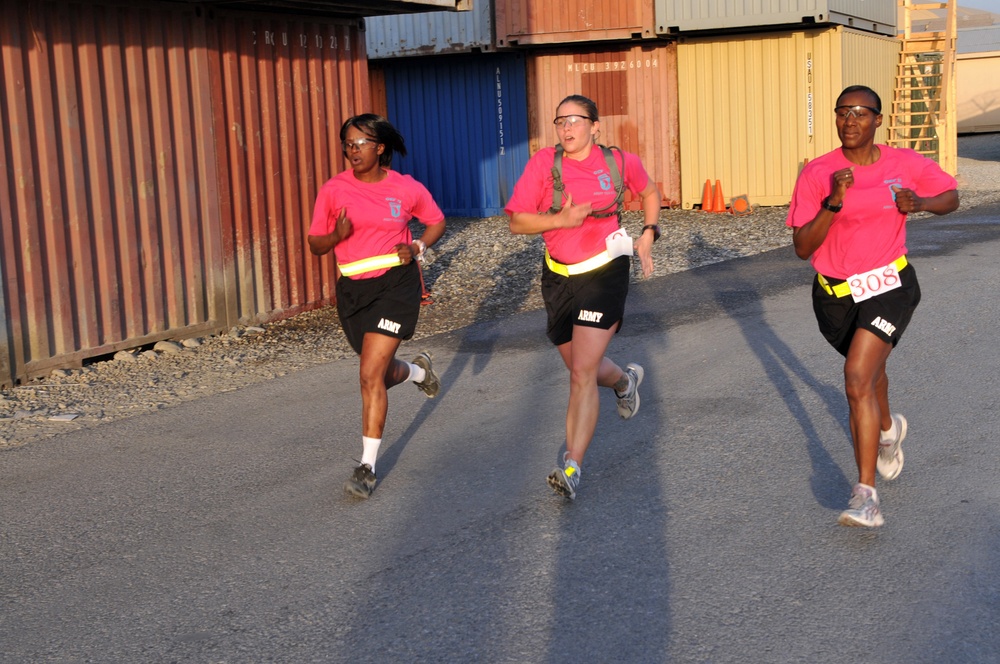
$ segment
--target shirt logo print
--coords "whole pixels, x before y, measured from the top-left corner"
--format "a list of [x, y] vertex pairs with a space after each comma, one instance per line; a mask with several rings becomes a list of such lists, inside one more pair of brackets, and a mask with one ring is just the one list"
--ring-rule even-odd
[[603, 173], [598, 176], [598, 180], [602, 190], [607, 191], [611, 189], [611, 179], [610, 175]]
[[393, 200], [389, 202], [390, 214], [395, 218], [400, 217], [401, 213], [401, 202], [397, 200]]

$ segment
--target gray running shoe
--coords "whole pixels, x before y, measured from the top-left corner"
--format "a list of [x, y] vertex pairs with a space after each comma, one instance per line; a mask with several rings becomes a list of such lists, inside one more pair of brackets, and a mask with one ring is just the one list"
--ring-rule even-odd
[[901, 445], [907, 434], [907, 420], [900, 414], [892, 414], [891, 416], [897, 428], [897, 436], [895, 440], [887, 442], [880, 440], [877, 468], [879, 475], [886, 480], [894, 480], [900, 473], [904, 463], [904, 456]]
[[884, 525], [884, 520], [881, 514], [877, 494], [874, 489], [857, 483], [853, 488], [847, 509], [839, 515], [838, 524], [846, 526], [877, 527]]
[[345, 492], [355, 497], [365, 499], [369, 497], [375, 488], [376, 481], [376, 477], [370, 465], [362, 463], [355, 468], [350, 479], [345, 483], [344, 488]]
[[644, 376], [644, 371], [642, 367], [635, 363], [630, 363], [625, 367], [625, 372], [630, 378], [628, 391], [624, 394], [620, 394], [616, 391], [618, 413], [622, 419], [628, 419], [635, 415], [639, 409], [640, 403], [638, 388], [642, 381]]
[[554, 492], [570, 500], [574, 500], [579, 483], [580, 477], [580, 468], [576, 462], [566, 458], [564, 454], [564, 467], [553, 470], [547, 478], [547, 482]]
[[440, 383], [438, 375], [433, 371], [432, 364], [432, 356], [426, 352], [421, 352], [417, 357], [413, 359], [412, 363], [424, 369], [426, 374], [424, 380], [420, 382], [414, 381], [418, 388], [425, 393], [428, 398], [432, 398], [436, 397], [440, 389]]

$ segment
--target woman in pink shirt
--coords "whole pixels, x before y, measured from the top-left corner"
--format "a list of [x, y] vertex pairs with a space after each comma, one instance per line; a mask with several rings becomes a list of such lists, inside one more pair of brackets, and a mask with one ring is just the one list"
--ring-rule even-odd
[[907, 419], [889, 410], [886, 361], [907, 326], [921, 296], [914, 268], [907, 259], [905, 226], [908, 212], [950, 213], [960, 205], [955, 180], [932, 161], [911, 150], [874, 144], [875, 130], [882, 124], [881, 99], [871, 88], [851, 85], [840, 94], [835, 110], [837, 132], [843, 146], [808, 163], [799, 176], [792, 197], [787, 224], [792, 228], [796, 255], [810, 260], [817, 273], [813, 288], [813, 306], [822, 334], [844, 358], [845, 391], [848, 401], [850, 426], [859, 476], [846, 509], [838, 518], [841, 525], [875, 527], [884, 523], [875, 486], [876, 471], [887, 481], [899, 476], [904, 460], [901, 444], [907, 433]]
[[[570, 372], [570, 392], [566, 420], [566, 449], [563, 463], [546, 478], [554, 492], [574, 500], [580, 477], [582, 462], [595, 430], [598, 417], [599, 387], [614, 388], [619, 415], [626, 420], [636, 414], [640, 403], [637, 389], [643, 378], [643, 368], [632, 362], [623, 369], [604, 355], [612, 338], [621, 326], [629, 283], [633, 249], [638, 253], [644, 277], [652, 274], [651, 246], [659, 234], [660, 194], [636, 155], [615, 149], [609, 151], [596, 143], [601, 128], [596, 104], [585, 96], [571, 95], [559, 104], [554, 122], [560, 148], [544, 148], [531, 157], [507, 205], [511, 231], [516, 234], [542, 234], [546, 247], [541, 288], [548, 315], [548, 334]], [[619, 225], [620, 195], [615, 186], [617, 182], [641, 198], [645, 224], [635, 245]]]
[[[422, 183], [389, 169], [393, 153], [406, 154], [404, 139], [386, 119], [371, 113], [349, 118], [339, 131], [344, 153], [351, 167], [328, 180], [318, 192], [308, 239], [311, 252], [319, 256], [334, 250], [338, 269], [336, 288], [337, 310], [345, 335], [360, 359], [360, 381], [362, 401], [362, 459], [343, 488], [348, 494], [367, 499], [376, 485], [375, 464], [387, 416], [387, 389], [406, 381], [413, 381], [430, 399], [436, 396], [441, 386], [428, 353], [422, 352], [410, 363], [394, 358], [401, 341], [412, 337], [418, 320], [422, 290], [417, 259], [445, 233], [444, 215]], [[413, 240], [408, 222], [415, 217], [425, 228], [420, 239]]]

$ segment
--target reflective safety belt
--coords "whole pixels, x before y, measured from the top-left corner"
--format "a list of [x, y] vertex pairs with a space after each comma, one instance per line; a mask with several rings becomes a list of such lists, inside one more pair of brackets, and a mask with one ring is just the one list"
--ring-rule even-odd
[[402, 264], [399, 257], [398, 253], [374, 256], [349, 263], [339, 265], [341, 274], [347, 276], [352, 276], [357, 274], [395, 267]]
[[[831, 286], [825, 277], [821, 274], [817, 274], [818, 281], [821, 286], [828, 295], [832, 295], [838, 298], [845, 297], [851, 294], [851, 286], [847, 281]], [[895, 267], [897, 273], [901, 271], [908, 263], [906, 256], [904, 255], [889, 264]]]
[[575, 264], [563, 264], [554, 260], [546, 248], [545, 253], [545, 260], [546, 264], [551, 271], [565, 277], [582, 274], [590, 271], [607, 264], [613, 260], [607, 250], [603, 251], [595, 256]]

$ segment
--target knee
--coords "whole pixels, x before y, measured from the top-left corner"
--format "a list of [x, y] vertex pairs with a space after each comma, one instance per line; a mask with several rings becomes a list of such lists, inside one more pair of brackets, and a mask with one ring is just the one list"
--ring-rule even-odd
[[381, 385], [384, 386], [384, 373], [373, 371], [362, 368], [360, 375], [360, 387], [363, 392], [370, 391], [376, 389]]
[[845, 391], [849, 400], [862, 399], [871, 396], [875, 391], [876, 376], [866, 372], [859, 371], [848, 366], [845, 369], [844, 375], [845, 381]]
[[573, 367], [570, 372], [570, 381], [572, 386], [584, 387], [597, 384], [597, 371], [590, 367]]

